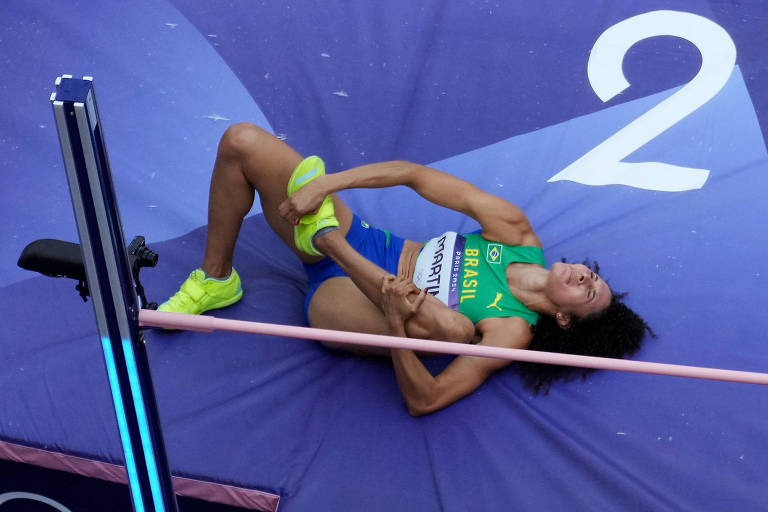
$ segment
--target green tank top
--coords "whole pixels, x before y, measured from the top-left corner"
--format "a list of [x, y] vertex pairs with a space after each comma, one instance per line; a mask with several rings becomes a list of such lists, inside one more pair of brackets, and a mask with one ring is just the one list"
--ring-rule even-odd
[[473, 324], [490, 317], [506, 317], [519, 316], [535, 326], [539, 315], [528, 309], [510, 293], [506, 278], [506, 268], [510, 263], [521, 262], [546, 266], [541, 248], [533, 246], [513, 246], [485, 240], [479, 233], [460, 235], [454, 232], [448, 232], [425, 243], [417, 259], [413, 282], [449, 306], [470, 318]]

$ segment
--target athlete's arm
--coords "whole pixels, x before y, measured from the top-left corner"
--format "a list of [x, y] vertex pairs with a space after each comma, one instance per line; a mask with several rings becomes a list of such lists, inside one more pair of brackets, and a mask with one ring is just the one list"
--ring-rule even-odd
[[288, 217], [291, 213], [301, 215], [314, 211], [319, 207], [324, 197], [330, 193], [353, 188], [381, 188], [404, 185], [409, 187], [428, 200], [441, 206], [461, 212], [477, 220], [481, 224], [485, 238], [512, 245], [540, 245], [523, 211], [511, 202], [484, 191], [466, 181], [444, 172], [426, 166], [404, 161], [392, 161], [364, 165], [336, 173], [322, 176], [310, 182], [281, 204], [278, 210], [283, 217]]
[[[392, 349], [391, 354], [398, 383], [410, 414], [416, 416], [428, 414], [447, 406], [476, 390], [494, 372], [510, 364], [511, 361], [467, 356], [459, 356], [438, 375], [434, 376], [427, 370], [413, 351], [405, 349]], [[480, 344], [513, 348], [526, 348], [531, 339], [530, 326], [520, 318], [488, 318], [477, 324], [483, 336]]]
[[438, 299], [415, 286], [410, 278], [404, 275], [386, 275], [382, 280], [379, 306], [390, 326], [390, 334], [396, 336], [466, 343], [471, 341], [475, 334], [475, 328], [471, 321], [464, 315], [448, 307]]
[[[470, 342], [475, 336], [475, 327], [467, 316], [447, 306], [431, 294], [427, 294], [418, 311], [405, 321], [404, 328], [406, 337], [465, 343]], [[413, 293], [409, 295], [409, 300], [414, 300], [417, 294]]]

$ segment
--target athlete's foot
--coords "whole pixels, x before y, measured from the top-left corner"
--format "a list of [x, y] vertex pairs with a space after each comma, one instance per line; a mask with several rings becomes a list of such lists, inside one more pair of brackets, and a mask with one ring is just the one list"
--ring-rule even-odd
[[214, 309], [222, 308], [233, 304], [241, 299], [243, 295], [240, 277], [233, 267], [230, 275], [225, 279], [219, 279], [206, 276], [205, 272], [200, 269], [194, 270], [175, 294], [158, 308], [159, 311], [193, 314], [199, 314]]
[[[318, 211], [313, 214], [307, 214], [300, 218], [299, 223], [294, 226], [294, 242], [297, 248], [307, 254], [315, 256], [324, 256], [323, 252], [314, 247], [313, 242], [318, 234], [322, 235], [324, 231], [339, 228], [339, 223], [335, 216], [334, 206], [332, 197], [328, 195], [324, 199]], [[291, 196], [302, 187], [316, 178], [325, 174], [325, 168], [322, 159], [316, 156], [311, 156], [304, 159], [293, 172], [287, 186], [287, 195]]]

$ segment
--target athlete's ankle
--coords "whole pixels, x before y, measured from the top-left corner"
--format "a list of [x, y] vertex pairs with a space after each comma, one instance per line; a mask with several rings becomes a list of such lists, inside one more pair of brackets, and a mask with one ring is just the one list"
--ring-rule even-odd
[[203, 263], [201, 269], [205, 273], [206, 277], [213, 278], [221, 280], [226, 279], [231, 275], [232, 271], [232, 265]]
[[343, 238], [343, 236], [340, 229], [336, 228], [322, 228], [312, 237], [312, 245], [319, 251], [328, 256], [329, 252], [338, 241]]

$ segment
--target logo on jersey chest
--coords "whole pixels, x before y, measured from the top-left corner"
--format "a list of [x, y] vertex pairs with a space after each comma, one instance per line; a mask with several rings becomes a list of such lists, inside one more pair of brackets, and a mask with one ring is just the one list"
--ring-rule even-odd
[[[459, 303], [463, 303], [466, 301], [471, 301], [478, 298], [478, 287], [480, 286], [481, 274], [486, 275], [480, 269], [480, 250], [476, 248], [466, 248], [464, 252], [461, 288], [459, 299]], [[493, 264], [501, 264], [503, 247], [501, 244], [489, 244], [486, 251], [486, 262]], [[486, 309], [492, 309], [502, 310], [499, 301], [503, 298], [503, 293], [496, 293], [495, 298], [486, 307]]]
[[502, 258], [503, 245], [499, 244], [488, 244], [487, 248], [486, 257], [486, 261], [491, 264], [501, 264]]
[[503, 311], [501, 307], [498, 303], [503, 298], [503, 294], [501, 292], [497, 292], [495, 298], [491, 303], [486, 306], [486, 309], [495, 308], [499, 310], [499, 311]]

